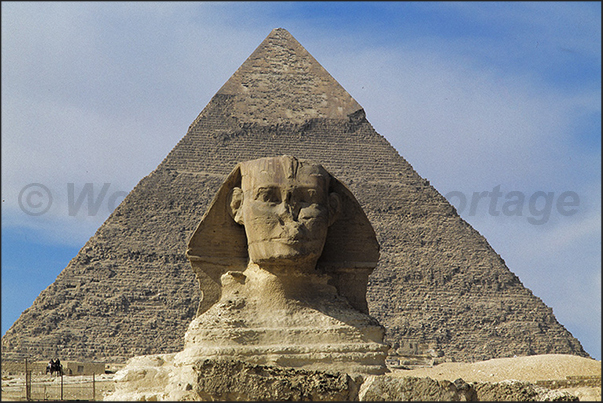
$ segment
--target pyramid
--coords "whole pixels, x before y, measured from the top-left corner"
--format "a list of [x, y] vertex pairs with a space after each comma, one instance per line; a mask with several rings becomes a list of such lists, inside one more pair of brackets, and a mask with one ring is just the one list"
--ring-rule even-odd
[[391, 345], [390, 358], [425, 355], [443, 360], [472, 361], [517, 355], [557, 353], [588, 356], [578, 340], [557, 321], [551, 309], [525, 287], [483, 237], [459, 216], [456, 211], [368, 122], [363, 109], [285, 29], [274, 29], [218, 92], [190, 126], [187, 133], [152, 173], [142, 179], [52, 283], [17, 320], [2, 339], [2, 359], [12, 361], [26, 358], [44, 360], [56, 356], [65, 359], [123, 362], [131, 356], [181, 351], [187, 326], [195, 316], [202, 295], [185, 252], [190, 237], [222, 182], [239, 161], [286, 154], [317, 161], [352, 190], [375, 229], [381, 248], [380, 262], [369, 279], [367, 298], [369, 312], [386, 327], [386, 341]]

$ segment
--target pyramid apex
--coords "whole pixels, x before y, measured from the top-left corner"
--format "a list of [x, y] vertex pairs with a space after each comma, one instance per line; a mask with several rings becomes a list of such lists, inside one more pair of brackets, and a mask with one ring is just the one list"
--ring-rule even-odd
[[322, 118], [347, 120], [362, 108], [308, 51], [284, 28], [275, 28], [270, 33], [248, 58], [222, 87], [217, 94], [226, 95], [232, 98], [232, 107], [231, 116], [237, 118], [240, 123], [258, 123], [262, 124], [289, 123], [302, 123], [314, 118]]
[[282, 37], [287, 39], [291, 39], [295, 40], [295, 39], [291, 34], [291, 33], [284, 28], [274, 28], [266, 38], [266, 39], [271, 38]]

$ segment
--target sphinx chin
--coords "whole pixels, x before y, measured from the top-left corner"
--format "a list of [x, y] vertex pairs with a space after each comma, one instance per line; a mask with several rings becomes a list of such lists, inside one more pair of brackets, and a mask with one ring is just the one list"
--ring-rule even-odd
[[253, 262], [260, 265], [281, 265], [285, 266], [292, 265], [298, 266], [301, 263], [316, 263], [322, 252], [323, 242], [315, 241], [278, 240], [277, 240], [261, 242], [254, 243], [249, 245], [249, 256]]

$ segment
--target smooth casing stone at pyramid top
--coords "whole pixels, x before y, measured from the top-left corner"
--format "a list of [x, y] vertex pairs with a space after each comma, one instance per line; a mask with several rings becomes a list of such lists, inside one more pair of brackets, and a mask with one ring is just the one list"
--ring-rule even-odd
[[2, 338], [2, 360], [39, 359], [60, 355], [61, 359], [121, 361], [136, 355], [182, 351], [186, 328], [196, 314], [201, 294], [185, 253], [188, 241], [215, 194], [231, 170], [241, 161], [284, 155], [319, 161], [330, 173], [348, 185], [374, 228], [381, 248], [380, 261], [368, 280], [367, 299], [369, 311], [386, 329], [385, 341], [393, 347], [389, 352], [391, 360], [454, 360], [471, 361], [518, 355], [560, 353], [588, 356], [577, 339], [557, 321], [552, 311], [513, 274], [484, 238], [458, 215], [455, 210], [369, 123], [362, 108], [285, 29], [274, 29], [223, 86], [190, 126], [187, 133], [152, 173], [141, 180], [55, 280], [18, 319]]

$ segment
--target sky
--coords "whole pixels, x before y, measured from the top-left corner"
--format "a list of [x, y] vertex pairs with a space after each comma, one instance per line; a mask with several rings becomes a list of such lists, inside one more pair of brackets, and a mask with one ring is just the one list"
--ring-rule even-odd
[[57, 276], [126, 195], [144, 177], [154, 170], [181, 138], [210, 99], [274, 28], [286, 28], [323, 66], [362, 106], [370, 123], [426, 179], [457, 208], [458, 213], [487, 239], [525, 286], [552, 308], [557, 319], [577, 338], [592, 357], [601, 360], [601, 2], [28, 2], [1, 2], [1, 49], [2, 335]]

